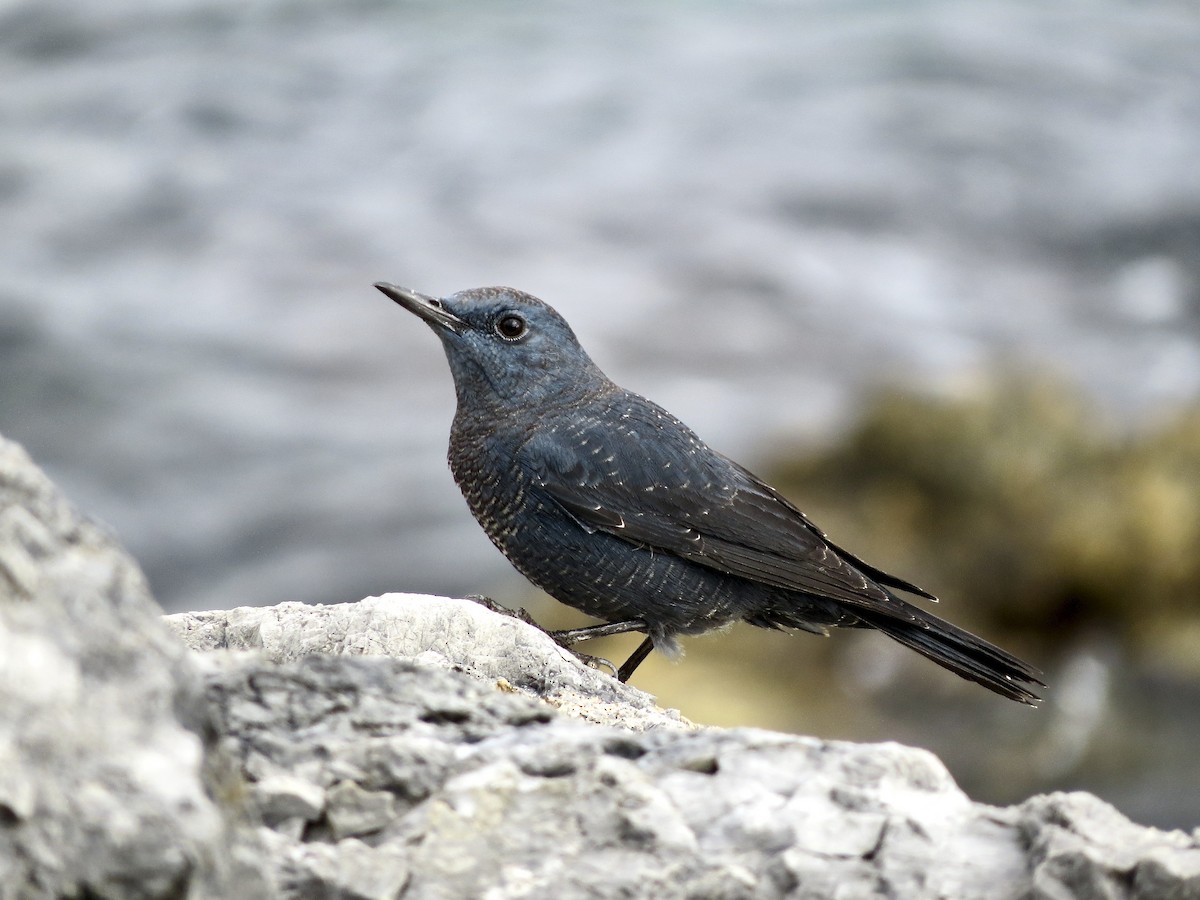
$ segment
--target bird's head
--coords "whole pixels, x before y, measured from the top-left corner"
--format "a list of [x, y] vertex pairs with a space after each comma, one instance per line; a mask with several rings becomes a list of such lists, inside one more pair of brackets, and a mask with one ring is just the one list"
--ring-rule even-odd
[[460, 407], [480, 404], [520, 402], [527, 405], [553, 403], [609, 383], [578, 342], [570, 326], [552, 307], [530, 294], [504, 287], [483, 287], [464, 291], [439, 299], [383, 282], [374, 286], [398, 304], [424, 320], [442, 341], [455, 382]]

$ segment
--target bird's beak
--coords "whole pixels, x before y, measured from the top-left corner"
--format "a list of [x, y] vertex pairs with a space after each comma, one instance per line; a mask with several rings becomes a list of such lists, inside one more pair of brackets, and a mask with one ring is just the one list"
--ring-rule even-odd
[[467, 326], [465, 322], [445, 309], [441, 301], [435, 298], [387, 283], [374, 283], [374, 286], [392, 300], [428, 323], [460, 334]]

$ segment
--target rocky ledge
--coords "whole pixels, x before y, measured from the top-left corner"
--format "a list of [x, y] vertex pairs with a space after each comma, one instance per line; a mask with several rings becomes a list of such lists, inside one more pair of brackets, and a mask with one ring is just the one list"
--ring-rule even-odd
[[0, 439], [0, 898], [84, 897], [506, 898], [697, 897], [1200, 898], [1200, 835], [1141, 828], [1090, 794], [1054, 794], [1002, 809], [971, 802], [932, 754], [894, 744], [858, 745], [744, 729], [697, 728], [638, 691], [580, 663], [532, 626], [468, 600], [396, 594], [345, 604], [217, 611], [159, 617], [136, 566], [102, 530], [75, 514], [19, 448]]

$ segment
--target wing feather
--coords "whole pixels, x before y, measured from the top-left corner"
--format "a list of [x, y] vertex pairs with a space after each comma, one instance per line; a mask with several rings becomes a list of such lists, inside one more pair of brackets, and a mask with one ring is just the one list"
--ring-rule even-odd
[[568, 429], [540, 429], [521, 449], [519, 457], [544, 493], [588, 531], [602, 531], [626, 541], [670, 553], [708, 567], [766, 585], [806, 593], [910, 620], [911, 616], [883, 584], [931, 597], [919, 588], [869, 566], [837, 547], [796, 507], [747, 470], [704, 445], [675, 419], [676, 427], [657, 430], [655, 453], [647, 455], [641, 433], [649, 422], [609, 415], [600, 420], [574, 421]]

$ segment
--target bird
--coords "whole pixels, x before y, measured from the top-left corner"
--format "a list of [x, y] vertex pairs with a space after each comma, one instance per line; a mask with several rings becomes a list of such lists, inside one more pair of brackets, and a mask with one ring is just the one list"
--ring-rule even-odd
[[453, 378], [457, 406], [450, 433], [448, 459], [452, 474], [479, 526], [519, 572], [553, 598], [603, 623], [551, 633], [565, 647], [597, 636], [641, 632], [645, 639], [615, 674], [624, 683], [653, 650], [678, 657], [679, 639], [744, 621], [767, 629], [796, 629], [827, 636], [834, 627], [873, 628], [962, 677], [1021, 704], [1037, 705], [1040, 671], [1010, 653], [938, 617], [900, 595], [937, 600], [930, 592], [873, 566], [832, 541], [796, 505], [749, 470], [709, 446], [666, 409], [610, 380], [589, 356], [564, 318], [545, 301], [510, 287], [481, 287], [438, 298], [381, 281], [376, 289], [425, 322], [441, 340]]

